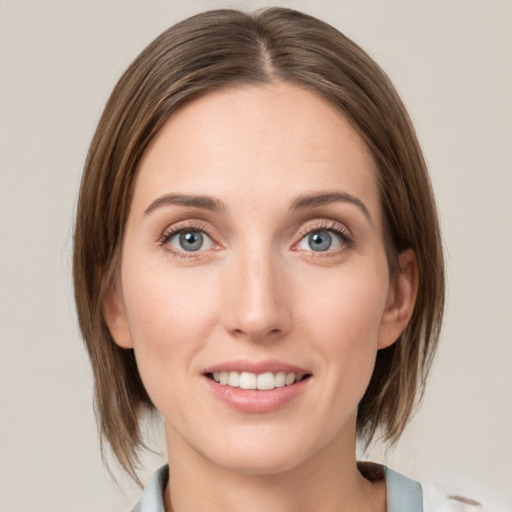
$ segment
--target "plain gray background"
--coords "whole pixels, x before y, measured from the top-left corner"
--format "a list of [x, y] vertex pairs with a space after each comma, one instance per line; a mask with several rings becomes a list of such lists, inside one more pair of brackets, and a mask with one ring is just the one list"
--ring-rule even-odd
[[[0, 0], [0, 273], [0, 511], [126, 511], [140, 492], [121, 475], [124, 496], [112, 485], [101, 463], [92, 408], [92, 381], [87, 359], [77, 332], [70, 278], [72, 221], [80, 175], [89, 142], [103, 106], [117, 78], [143, 47], [168, 26], [187, 16], [209, 8], [230, 6], [250, 10], [272, 3], [256, 1], [84, 0]], [[447, 254], [449, 295], [442, 341], [423, 404], [394, 453], [386, 454], [375, 450], [367, 457], [386, 461], [397, 469], [422, 480], [440, 480], [471, 491], [476, 499], [490, 495], [512, 500], [512, 404], [512, 222], [512, 0], [381, 1], [281, 0], [275, 4], [297, 8], [326, 20], [360, 43], [388, 72], [410, 111], [427, 159], [439, 206]], [[148, 458], [144, 479], [161, 463], [161, 458]]]

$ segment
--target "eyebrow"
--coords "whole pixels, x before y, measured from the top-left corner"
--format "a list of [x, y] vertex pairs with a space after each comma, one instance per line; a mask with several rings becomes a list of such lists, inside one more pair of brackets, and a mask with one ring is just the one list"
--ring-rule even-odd
[[176, 194], [166, 194], [154, 200], [143, 213], [146, 215], [163, 206], [173, 205], [198, 208], [209, 210], [220, 213], [224, 213], [226, 209], [223, 203], [219, 200], [212, 197], [200, 195]]
[[369, 220], [372, 220], [369, 211], [363, 202], [359, 199], [345, 192], [328, 192], [320, 193], [301, 195], [294, 200], [289, 210], [302, 210], [330, 204], [338, 202], [350, 203], [358, 207]]
[[[222, 201], [214, 197], [202, 195], [176, 194], [173, 193], [162, 196], [154, 200], [143, 213], [147, 215], [156, 209], [164, 206], [173, 205], [210, 210], [219, 213], [225, 213], [227, 209]], [[300, 195], [293, 201], [290, 207], [290, 211], [304, 210], [310, 208], [327, 205], [338, 202], [350, 203], [358, 207], [370, 221], [371, 217], [367, 208], [361, 200], [345, 192], [321, 192], [316, 193]]]

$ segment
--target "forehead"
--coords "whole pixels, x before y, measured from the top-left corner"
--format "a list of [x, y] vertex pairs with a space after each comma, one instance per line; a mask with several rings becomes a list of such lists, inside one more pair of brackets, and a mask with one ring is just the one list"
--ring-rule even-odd
[[251, 199], [271, 197], [276, 189], [281, 190], [281, 197], [299, 195], [306, 192], [340, 189], [353, 195], [363, 196], [374, 209], [379, 202], [373, 160], [364, 142], [347, 120], [325, 99], [305, 88], [287, 82], [257, 86], [238, 87], [211, 92], [185, 105], [172, 115], [147, 148], [140, 163], [135, 188], [135, 200], [142, 195], [147, 203], [154, 195], [168, 192], [199, 193], [218, 196], [224, 200], [237, 188], [237, 196]]

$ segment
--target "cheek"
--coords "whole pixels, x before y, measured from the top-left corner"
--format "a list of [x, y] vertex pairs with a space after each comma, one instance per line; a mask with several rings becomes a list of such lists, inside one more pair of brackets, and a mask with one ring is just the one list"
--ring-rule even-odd
[[313, 428], [321, 429], [324, 440], [333, 439], [340, 431], [341, 427], [354, 418], [360, 401], [365, 393], [373, 371], [378, 345], [379, 328], [386, 301], [387, 292], [386, 267], [383, 274], [378, 264], [365, 265], [365, 272], [360, 272], [353, 266], [342, 270], [338, 269], [326, 275], [325, 269], [321, 269], [309, 282], [301, 281], [297, 296], [302, 298], [296, 302], [297, 338], [306, 340], [307, 349], [315, 354], [315, 366], [314, 371], [318, 388], [322, 390], [315, 398], [315, 406], [321, 425], [314, 423]]
[[304, 306], [304, 311], [309, 317], [309, 323], [317, 332], [324, 333], [321, 337], [329, 349], [335, 351], [342, 346], [351, 346], [355, 349], [366, 346], [376, 349], [379, 328], [385, 306], [387, 293], [387, 281], [379, 271], [377, 266], [373, 271], [371, 267], [364, 272], [345, 270], [334, 273], [327, 279], [323, 280], [323, 285], [315, 288], [308, 294], [307, 302]]
[[195, 338], [196, 332], [202, 329], [207, 321], [206, 315], [211, 309], [211, 305], [216, 303], [213, 287], [208, 281], [208, 274], [199, 272], [194, 269], [177, 271], [170, 266], [164, 264], [144, 269], [135, 262], [130, 265], [130, 261], [123, 270], [123, 294], [130, 324], [135, 343], [156, 344], [160, 342], [166, 345], [172, 340], [177, 340], [181, 338], [183, 342], [187, 342], [187, 337], [183, 334], [188, 333], [191, 338]]
[[367, 265], [364, 272], [358, 272], [355, 268], [335, 272], [329, 279], [323, 280], [323, 286], [315, 288], [309, 295], [307, 303], [303, 305], [304, 329], [309, 329], [309, 339], [314, 340], [317, 353], [321, 355], [327, 374], [322, 379], [322, 384], [326, 390], [324, 407], [332, 410], [332, 429], [336, 428], [335, 417], [343, 417], [354, 412], [367, 387], [373, 371], [378, 347], [379, 331], [383, 312], [385, 308], [387, 293], [386, 266], [381, 273], [381, 265]]
[[174, 272], [170, 269], [149, 269], [143, 272], [137, 264], [131, 267], [126, 265], [126, 278], [123, 284], [123, 293], [138, 366], [143, 381], [156, 406], [159, 401], [157, 394], [166, 393], [163, 384], [176, 377], [173, 386], [180, 386], [179, 382], [186, 382], [183, 378], [196, 370], [192, 365], [195, 355], [202, 350], [208, 339], [208, 333], [213, 327], [217, 316], [216, 307], [218, 301], [212, 292], [214, 288], [204, 276], [196, 274], [193, 279], [185, 272]]

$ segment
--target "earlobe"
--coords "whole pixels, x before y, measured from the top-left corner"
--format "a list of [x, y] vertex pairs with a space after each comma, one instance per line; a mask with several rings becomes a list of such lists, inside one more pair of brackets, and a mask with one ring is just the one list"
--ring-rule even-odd
[[390, 284], [387, 304], [382, 319], [378, 347], [379, 349], [388, 347], [396, 341], [406, 327], [413, 314], [418, 288], [418, 273], [416, 257], [413, 249], [409, 249], [398, 254], [399, 271]]
[[127, 318], [117, 286], [111, 285], [107, 291], [103, 303], [103, 314], [108, 328], [115, 343], [122, 348], [128, 349], [133, 347], [133, 343]]

